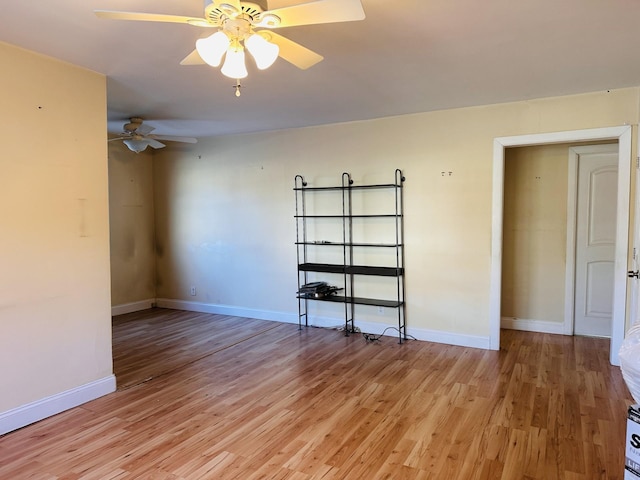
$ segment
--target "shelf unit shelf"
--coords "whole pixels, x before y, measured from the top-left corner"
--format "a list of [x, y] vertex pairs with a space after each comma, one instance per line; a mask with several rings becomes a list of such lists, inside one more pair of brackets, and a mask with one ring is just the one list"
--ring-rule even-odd
[[326, 264], [312, 263], [298, 264], [299, 271], [310, 272], [319, 272], [358, 275], [392, 276], [394, 277], [403, 275], [403, 268], [399, 267], [386, 267], [380, 266], [358, 265]]
[[[294, 218], [296, 222], [296, 239], [295, 243], [297, 251], [299, 327], [308, 326], [308, 301], [314, 301], [339, 303], [344, 305], [345, 335], [356, 331], [354, 324], [355, 305], [362, 305], [393, 308], [397, 309], [398, 331], [399, 342], [406, 340], [404, 263], [403, 186], [405, 179], [400, 169], [395, 169], [394, 183], [355, 185], [349, 172], [342, 173], [342, 185], [319, 187], [309, 186], [301, 175], [296, 175], [294, 181], [296, 208]], [[367, 192], [372, 190], [391, 190], [393, 194], [393, 213], [354, 214], [352, 192], [357, 191], [364, 191], [362, 200], [367, 200]], [[390, 219], [389, 227], [396, 241], [375, 242], [354, 241], [354, 220], [358, 220], [358, 225], [362, 225], [373, 219]], [[393, 283], [391, 299], [371, 298], [356, 295], [355, 292], [359, 287], [357, 279], [363, 276], [389, 277]], [[310, 273], [339, 275], [343, 284], [335, 289], [343, 291], [344, 295], [331, 294], [322, 296], [301, 292], [301, 288], [307, 286]], [[307, 212], [307, 196], [319, 192], [332, 192], [339, 192], [338, 200], [341, 213], [321, 214]], [[342, 234], [342, 241], [314, 240], [309, 234], [309, 224], [320, 219], [334, 220]], [[356, 263], [354, 252], [356, 248], [360, 250], [375, 249], [391, 250], [395, 252], [394, 265], [380, 265]], [[342, 263], [323, 263], [310, 261], [310, 250], [324, 247], [341, 247]]]
[[349, 297], [338, 295], [332, 295], [317, 298], [312, 296], [298, 295], [298, 299], [329, 302], [340, 303], [354, 303], [360, 305], [379, 306], [383, 307], [396, 308], [403, 306], [403, 302], [395, 300], [388, 300], [357, 297]]
[[361, 247], [369, 247], [392, 248], [402, 248], [404, 244], [380, 243], [348, 243], [325, 241], [313, 241], [311, 242], [295, 242], [296, 245], [305, 245], [322, 246]]
[[314, 218], [331, 218], [344, 219], [367, 218], [395, 218], [399, 215], [391, 214], [379, 214], [359, 215], [355, 214], [353, 215], [295, 215], [294, 218], [303, 218], [307, 219]]
[[353, 191], [356, 190], [385, 189], [383, 188], [395, 188], [399, 186], [393, 182], [388, 184], [375, 184], [361, 185], [339, 186], [315, 187], [302, 186], [298, 186], [294, 187], [294, 191], [319, 191], [342, 190], [348, 188]]

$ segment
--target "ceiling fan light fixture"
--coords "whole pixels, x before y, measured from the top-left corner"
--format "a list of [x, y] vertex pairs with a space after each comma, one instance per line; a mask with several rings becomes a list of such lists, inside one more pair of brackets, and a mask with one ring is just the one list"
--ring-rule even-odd
[[266, 40], [265, 38], [258, 34], [254, 33], [245, 41], [246, 47], [254, 58], [259, 69], [263, 70], [273, 65], [279, 54], [279, 46]]
[[219, 31], [206, 38], [200, 39], [196, 41], [196, 49], [201, 58], [208, 64], [214, 67], [218, 67], [222, 61], [222, 57], [229, 47], [231, 42], [228, 36], [223, 31]]
[[245, 63], [245, 57], [244, 48], [237, 41], [236, 44], [228, 48], [223, 66], [222, 65], [221, 73], [230, 78], [237, 79], [245, 78], [248, 74]]
[[139, 153], [146, 149], [148, 145], [149, 145], [147, 141], [143, 139], [140, 140], [131, 138], [132, 139], [127, 139], [123, 140], [123, 143], [132, 151], [136, 153]]

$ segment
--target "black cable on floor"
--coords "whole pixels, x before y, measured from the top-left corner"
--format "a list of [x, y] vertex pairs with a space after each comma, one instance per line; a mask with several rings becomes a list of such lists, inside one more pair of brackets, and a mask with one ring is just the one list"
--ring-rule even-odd
[[[386, 327], [381, 334], [377, 335], [366, 333], [363, 332], [362, 335], [366, 342], [372, 342], [380, 341], [380, 338], [385, 334], [387, 330], [394, 330], [398, 332], [400, 335], [400, 332], [398, 328], [394, 327]], [[416, 338], [412, 336], [405, 333], [404, 339], [408, 339], [417, 340]]]

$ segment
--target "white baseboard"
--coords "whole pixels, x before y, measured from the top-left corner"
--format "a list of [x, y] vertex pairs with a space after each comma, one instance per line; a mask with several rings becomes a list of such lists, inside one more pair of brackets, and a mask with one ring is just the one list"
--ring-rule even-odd
[[211, 304], [190, 301], [167, 299], [160, 298], [156, 300], [157, 307], [189, 311], [226, 315], [287, 323], [297, 323], [297, 315], [289, 313], [245, 308], [232, 306]]
[[[295, 324], [299, 323], [297, 313], [290, 313], [249, 309], [220, 305], [209, 304], [179, 300], [163, 299], [157, 299], [157, 307], [236, 316]], [[447, 332], [407, 327], [407, 334], [418, 340], [467, 347], [485, 349], [490, 349], [490, 338]], [[324, 328], [332, 328], [344, 326], [344, 319], [314, 316], [309, 318], [309, 325]], [[363, 332], [379, 335], [388, 327], [397, 327], [397, 325], [372, 322], [362, 322], [356, 320], [355, 325]], [[388, 329], [384, 336], [398, 336], [397, 330]]]
[[490, 337], [471, 335], [424, 329], [417, 329], [407, 328], [407, 334], [413, 336], [418, 340], [463, 347], [475, 348], [487, 350], [491, 349]]
[[562, 334], [566, 334], [564, 330], [564, 322], [554, 322], [531, 319], [524, 319], [509, 317], [501, 317], [501, 327], [507, 329], [536, 332], [539, 333]]
[[144, 310], [152, 308], [156, 301], [155, 299], [148, 299], [139, 301], [123, 304], [112, 306], [111, 312], [112, 316], [115, 316], [135, 312]]
[[[417, 340], [472, 348], [489, 349], [489, 338], [448, 332], [416, 328], [411, 328], [409, 324], [406, 334]], [[385, 336], [394, 337], [398, 337], [397, 323], [390, 324], [374, 322], [358, 321], [357, 318], [354, 325], [364, 333], [379, 335], [384, 334]], [[309, 325], [317, 327], [327, 328], [344, 327], [344, 319], [314, 316], [309, 318]]]
[[[406, 333], [417, 340], [436, 343], [466, 347], [485, 349], [489, 349], [490, 342], [488, 337], [482, 337], [448, 332], [417, 328], [413, 328], [408, 324]], [[393, 337], [398, 335], [397, 324], [386, 324], [371, 322], [361, 322], [356, 321], [356, 326], [360, 328], [362, 332], [380, 335], [386, 328], [390, 329], [386, 331], [385, 336]]]
[[0, 413], [0, 436], [5, 434], [77, 406], [105, 395], [116, 391], [116, 379], [114, 375], [109, 376], [89, 383], [31, 403]]

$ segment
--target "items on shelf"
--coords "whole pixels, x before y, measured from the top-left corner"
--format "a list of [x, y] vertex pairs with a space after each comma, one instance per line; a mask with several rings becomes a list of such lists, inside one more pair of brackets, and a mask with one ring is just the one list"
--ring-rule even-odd
[[327, 282], [321, 281], [316, 282], [312, 282], [301, 286], [298, 292], [298, 294], [306, 298], [314, 298], [318, 299], [333, 295], [337, 292], [343, 289], [336, 286], [328, 285]]

